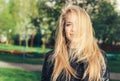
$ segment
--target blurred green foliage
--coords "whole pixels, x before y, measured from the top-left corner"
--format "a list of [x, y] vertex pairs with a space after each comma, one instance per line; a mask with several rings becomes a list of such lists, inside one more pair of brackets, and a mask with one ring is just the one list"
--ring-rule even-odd
[[[44, 50], [45, 52], [46, 45], [49, 46], [53, 46], [54, 44], [54, 40], [55, 30], [58, 24], [60, 14], [63, 7], [70, 2], [69, 0], [56, 0], [58, 1], [52, 0], [9, 0], [1, 0], [0, 3], [0, 35], [4, 35], [4, 37], [7, 37], [8, 43], [16, 44], [21, 45], [25, 45], [26, 47], [30, 46], [33, 47], [35, 43], [36, 44], [39, 46], [42, 45], [42, 47]], [[101, 41], [102, 39], [102, 43], [112, 44], [116, 44], [117, 45], [120, 41], [120, 33], [119, 35], [120, 30], [120, 26], [119, 21], [120, 23], [120, 17], [116, 11], [115, 10], [115, 4], [113, 4], [109, 3], [104, 0], [88, 0], [84, 1], [84, 0], [79, 2], [79, 0], [71, 0], [71, 4], [72, 3], [78, 5], [83, 8], [88, 12], [91, 17], [98, 41]], [[22, 43], [24, 40], [25, 44]], [[40, 41], [35, 41], [38, 40]], [[37, 35], [37, 39], [36, 37]]]

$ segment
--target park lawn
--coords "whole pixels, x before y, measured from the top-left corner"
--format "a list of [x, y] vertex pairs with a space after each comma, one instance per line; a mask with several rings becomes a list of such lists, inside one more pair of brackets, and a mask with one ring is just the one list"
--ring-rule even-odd
[[22, 58], [24, 57], [20, 55], [16, 55], [12, 54], [14, 55], [10, 54], [0, 54], [0, 61], [11, 62], [17, 63], [21, 63], [34, 64], [43, 64], [43, 60], [45, 59], [41, 58], [34, 58], [36, 57], [32, 58], [28, 57], [24, 58]]
[[120, 80], [109, 80], [112, 81], [120, 81]]
[[[43, 64], [43, 59], [45, 58], [43, 58], [45, 54], [46, 53], [44, 53], [42, 48], [33, 48], [31, 49], [30, 47], [26, 48], [23, 46], [10, 45], [8, 44], [9, 45], [4, 44], [0, 44], [0, 52], [1, 50], [0, 55], [0, 61], [12, 62], [19, 63], [35, 64]], [[7, 52], [9, 53], [4, 53], [4, 51], [8, 50], [6, 51], [11, 50], [25, 51], [26, 53], [19, 54], [15, 53], [11, 53]], [[51, 49], [50, 48], [46, 48], [46, 52], [50, 51]]]
[[4, 44], [0, 44], [0, 50], [15, 50], [27, 52], [36, 52], [41, 54], [42, 53], [45, 51], [48, 52], [46, 51], [52, 50], [50, 48], [46, 48], [46, 50], [41, 49], [43, 48], [41, 47], [31, 47], [33, 48], [29, 47], [22, 46], [16, 45]]
[[29, 71], [22, 70], [18, 69], [4, 68], [0, 68], [0, 81], [40, 81], [41, 77], [41, 72]]
[[[0, 81], [41, 81], [41, 72], [31, 71], [22, 70], [18, 69], [6, 68], [0, 68]], [[120, 81], [118, 80], [109, 80], [112, 81]]]
[[120, 60], [118, 61], [114, 60], [116, 61], [113, 60], [109, 60], [108, 63], [108, 67], [110, 72], [120, 73]]
[[[11, 62], [17, 63], [21, 63], [34, 64], [41, 64], [42, 65], [44, 61], [44, 58], [39, 58], [33, 57], [35, 58], [26, 57], [24, 60], [23, 57], [19, 55], [16, 55], [12, 54], [14, 55], [8, 54], [0, 54], [0, 61]], [[109, 59], [108, 57], [108, 61], [109, 71], [112, 72], [120, 73], [119, 67], [120, 69], [120, 62], [119, 64], [120, 60], [120, 57], [117, 57], [117, 59]]]
[[108, 67], [110, 72], [120, 73], [120, 53], [117, 53], [117, 56], [114, 58], [108, 57]]

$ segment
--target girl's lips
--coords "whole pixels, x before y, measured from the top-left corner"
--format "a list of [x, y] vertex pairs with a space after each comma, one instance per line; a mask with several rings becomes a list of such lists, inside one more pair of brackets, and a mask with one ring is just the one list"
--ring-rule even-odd
[[70, 34], [70, 36], [73, 36], [73, 34]]
[[73, 35], [73, 33], [70, 33], [70, 35]]
[[74, 34], [70, 34], [70, 36], [74, 36]]

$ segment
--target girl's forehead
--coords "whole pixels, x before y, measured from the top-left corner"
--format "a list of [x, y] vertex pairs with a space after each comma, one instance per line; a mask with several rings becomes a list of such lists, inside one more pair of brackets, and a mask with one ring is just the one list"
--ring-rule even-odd
[[78, 19], [78, 17], [76, 13], [67, 13], [65, 16], [65, 21], [68, 22], [76, 22]]

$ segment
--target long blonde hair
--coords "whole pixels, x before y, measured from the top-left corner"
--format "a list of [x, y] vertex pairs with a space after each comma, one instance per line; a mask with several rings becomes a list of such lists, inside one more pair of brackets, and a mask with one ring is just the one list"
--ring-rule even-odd
[[69, 81], [71, 77], [71, 75], [75, 77], [75, 78], [79, 78], [77, 77], [77, 73], [70, 65], [68, 53], [67, 47], [66, 40], [65, 36], [64, 31], [65, 18], [68, 13], [75, 13], [77, 14], [78, 22], [78, 27], [79, 33], [78, 31], [79, 38], [78, 40], [79, 42], [76, 47], [76, 49], [75, 53], [74, 53], [69, 56], [72, 56], [71, 60], [75, 60], [73, 59], [77, 58], [77, 61], [75, 62], [80, 62], [84, 60], [88, 65], [86, 70], [85, 70], [84, 74], [82, 78], [83, 80], [89, 73], [89, 81], [101, 81], [101, 69], [104, 68], [104, 69], [106, 68], [103, 56], [102, 55], [101, 51], [98, 46], [95, 38], [94, 35], [93, 26], [92, 28], [91, 20], [89, 16], [84, 9], [83, 9], [78, 6], [72, 5], [68, 5], [70, 6], [65, 7], [62, 14], [60, 15], [59, 24], [56, 31], [56, 36], [54, 52], [53, 56], [54, 62], [54, 67], [51, 79], [52, 81], [56, 81], [60, 74], [62, 73], [67, 77], [67, 81]]

